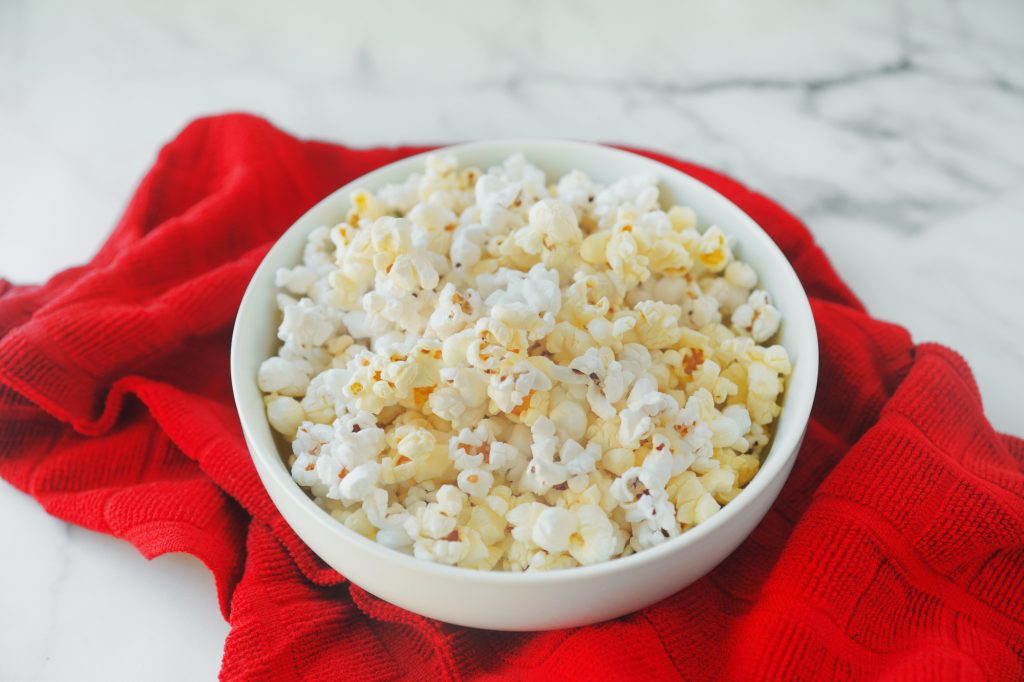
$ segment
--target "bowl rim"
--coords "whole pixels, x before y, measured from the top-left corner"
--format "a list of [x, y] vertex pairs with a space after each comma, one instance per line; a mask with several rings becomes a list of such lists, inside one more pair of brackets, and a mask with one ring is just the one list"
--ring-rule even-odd
[[[808, 296], [787, 258], [765, 230], [735, 203], [697, 178], [655, 159], [614, 146], [555, 138], [500, 138], [440, 146], [388, 163], [346, 183], [309, 208], [277, 238], [251, 277], [241, 300], [233, 327], [230, 354], [231, 383], [235, 405], [249, 452], [258, 470], [262, 468], [281, 492], [325, 531], [387, 563], [441, 579], [454, 579], [492, 585], [547, 585], [617, 573], [657, 561], [685, 549], [734, 520], [795, 460], [809, 419], [817, 385], [819, 356], [816, 328]], [[288, 234], [307, 221], [309, 215], [336, 202], [357, 187], [375, 187], [378, 178], [404, 167], [407, 174], [421, 169], [428, 155], [439, 153], [493, 152], [508, 155], [512, 150], [539, 146], [557, 150], [606, 154], [611, 159], [640, 159], [662, 178], [670, 174], [697, 191], [713, 195], [751, 223], [753, 245], [743, 247], [767, 250], [778, 264], [779, 274], [799, 294], [783, 322], [796, 338], [800, 338], [800, 356], [786, 389], [784, 409], [791, 415], [783, 430], [777, 431], [757, 473], [734, 498], [709, 519], [659, 545], [628, 555], [593, 564], [545, 571], [519, 572], [465, 568], [427, 561], [380, 544], [341, 524], [316, 504], [290, 475], [286, 466], [274, 466], [282, 458], [278, 448], [266, 453], [251, 435], [250, 421], [267, 418], [264, 410], [258, 418], [243, 407], [243, 381], [250, 380], [239, 360], [239, 338], [244, 317], [258, 295], [257, 283]], [[267, 487], [266, 476], [260, 475], [261, 482]]]

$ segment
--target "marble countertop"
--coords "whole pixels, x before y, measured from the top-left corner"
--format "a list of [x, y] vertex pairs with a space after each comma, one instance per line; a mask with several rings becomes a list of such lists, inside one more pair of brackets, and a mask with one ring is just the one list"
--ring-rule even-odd
[[[456, 3], [288, 3], [289, 9], [249, 2], [174, 2], [7, 0], [0, 9], [0, 274], [17, 282], [33, 282], [88, 259], [105, 237], [161, 144], [195, 116], [234, 109], [262, 114], [294, 133], [361, 146], [519, 136], [573, 137], [651, 147], [724, 170], [777, 199], [806, 221], [843, 276], [876, 316], [903, 323], [919, 341], [938, 340], [963, 353], [975, 371], [989, 416], [998, 429], [1024, 435], [1024, 412], [1013, 386], [1024, 378], [1024, 310], [1018, 297], [1024, 277], [1024, 76], [1024, 4], [1005, 1], [822, 3], [782, 0], [763, 3], [521, 3], [472, 7]], [[217, 608], [212, 578], [192, 557], [173, 555], [147, 562], [128, 544], [56, 521], [16, 490], [0, 482], [0, 658], [0, 678], [26, 680], [99, 679], [210, 679], [215, 677], [227, 628]]]

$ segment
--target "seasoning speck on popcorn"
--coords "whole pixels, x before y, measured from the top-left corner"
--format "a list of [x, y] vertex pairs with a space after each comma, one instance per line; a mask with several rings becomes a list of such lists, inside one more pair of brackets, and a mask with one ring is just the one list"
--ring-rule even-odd
[[770, 344], [782, 320], [754, 270], [735, 255], [727, 232], [714, 225], [700, 230], [695, 212], [683, 206], [661, 207], [656, 176], [631, 176], [603, 187], [578, 170], [552, 183], [520, 154], [487, 171], [459, 167], [455, 156], [435, 155], [428, 158], [424, 172], [375, 192], [355, 190], [343, 221], [311, 232], [300, 265], [277, 272], [280, 349], [257, 372], [271, 426], [292, 444], [291, 475], [336, 521], [386, 546], [426, 560], [469, 568], [526, 571], [594, 564], [656, 546], [709, 519], [756, 475], [780, 410], [781, 395], [791, 367], [785, 347]]

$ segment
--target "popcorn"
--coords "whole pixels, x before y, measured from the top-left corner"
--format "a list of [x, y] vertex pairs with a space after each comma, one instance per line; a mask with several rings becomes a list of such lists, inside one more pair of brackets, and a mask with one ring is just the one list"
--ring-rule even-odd
[[755, 290], [749, 297], [746, 303], [736, 308], [732, 315], [732, 328], [738, 332], [748, 334], [758, 343], [766, 341], [772, 337], [778, 331], [781, 320], [781, 315], [775, 307], [770, 304], [768, 294], [762, 290]]
[[467, 367], [445, 367], [439, 371], [439, 386], [429, 394], [428, 407], [436, 415], [451, 422], [454, 428], [461, 428], [477, 421], [484, 415], [488, 398], [488, 383], [483, 373]]
[[614, 359], [614, 355], [608, 348], [591, 348], [583, 355], [570, 362], [570, 368], [576, 373], [588, 379], [587, 401], [597, 415], [605, 419], [613, 417], [616, 411], [613, 405], [624, 396], [635, 375], [624, 370], [622, 364]]
[[533, 530], [541, 514], [549, 508], [540, 502], [525, 501], [506, 513], [506, 518], [513, 527], [511, 533], [512, 537], [518, 542], [526, 544], [533, 544]]
[[407, 216], [413, 223], [412, 242], [415, 250], [426, 253], [445, 253], [450, 247], [452, 236], [458, 224], [458, 216], [449, 208], [435, 203], [415, 203], [413, 207], [408, 211]]
[[717, 323], [721, 321], [721, 313], [719, 309], [719, 301], [715, 297], [708, 295], [701, 295], [692, 300], [690, 305], [689, 316], [691, 322], [695, 328], [701, 329], [709, 325]]
[[479, 319], [473, 329], [475, 337], [470, 342], [466, 351], [466, 358], [470, 366], [488, 373], [504, 364], [515, 361], [520, 357], [525, 357], [525, 351], [529, 345], [526, 334], [521, 328], [509, 325], [492, 317]]
[[426, 204], [418, 204], [419, 196], [419, 187], [424, 177], [418, 173], [412, 173], [404, 182], [386, 185], [376, 192], [378, 199], [393, 211], [404, 214], [409, 214], [419, 205], [428, 205]]
[[331, 453], [345, 466], [350, 469], [371, 460], [385, 448], [385, 431], [377, 426], [374, 416], [367, 412], [361, 411], [340, 416], [333, 423], [334, 436], [331, 446]]
[[489, 232], [483, 225], [473, 225], [458, 230], [453, 238], [450, 250], [450, 259], [453, 270], [461, 273], [466, 271], [478, 264], [483, 254], [483, 245], [488, 236]]
[[757, 283], [757, 276], [753, 269], [748, 264], [741, 261], [733, 261], [725, 268], [724, 277], [706, 277], [701, 280], [701, 286], [706, 295], [717, 302], [717, 308], [722, 314], [731, 315], [734, 311], [745, 303], [751, 291]]
[[600, 446], [592, 441], [585, 447], [574, 440], [569, 439], [564, 441], [559, 453], [559, 461], [563, 465], [568, 476], [579, 476], [587, 474], [595, 469], [595, 462], [601, 458]]
[[657, 179], [654, 175], [644, 174], [624, 178], [597, 193], [594, 212], [602, 229], [609, 229], [623, 206], [630, 207], [639, 212], [644, 212], [658, 209], [658, 196]]
[[278, 338], [284, 342], [284, 347], [297, 353], [301, 353], [309, 348], [322, 345], [328, 338], [334, 330], [334, 325], [328, 312], [324, 307], [316, 304], [308, 298], [304, 298], [296, 302], [289, 301], [282, 309], [283, 319], [278, 331]]
[[408, 546], [413, 542], [405, 528], [405, 523], [409, 516], [402, 505], [398, 503], [388, 506], [389, 495], [385, 489], [377, 488], [363, 500], [362, 509], [370, 523], [378, 529], [374, 539], [381, 544], [396, 549]]
[[429, 319], [428, 328], [436, 334], [438, 338], [450, 337], [473, 323], [479, 318], [483, 307], [480, 295], [474, 290], [470, 289], [464, 294], [459, 292], [453, 283], [449, 282], [444, 287], [439, 295], [436, 309]]
[[300, 265], [293, 268], [281, 268], [275, 274], [275, 283], [277, 287], [286, 289], [289, 293], [302, 296], [308, 294], [311, 289], [318, 279], [317, 272], [311, 268], [304, 265]]
[[291, 475], [332, 518], [370, 539], [423, 560], [483, 570], [547, 570], [598, 563], [655, 546], [710, 518], [755, 476], [772, 433], [791, 363], [783, 345], [762, 346], [777, 334], [782, 317], [758, 282], [757, 272], [735, 254], [725, 232], [716, 226], [701, 230], [694, 210], [679, 205], [662, 210], [656, 177], [638, 174], [603, 187], [578, 170], [548, 183], [544, 173], [518, 154], [489, 169], [461, 168], [451, 155], [429, 156], [423, 172], [375, 191], [355, 189], [344, 222], [312, 231], [299, 264], [277, 271], [280, 351], [260, 365], [257, 375], [271, 427], [292, 442]]
[[272, 428], [288, 438], [294, 438], [299, 427], [305, 420], [306, 416], [299, 402], [293, 398], [285, 396], [280, 396], [270, 400], [266, 405], [268, 420]]
[[591, 504], [575, 507], [577, 528], [569, 540], [568, 553], [581, 565], [588, 565], [605, 561], [613, 557], [621, 549], [614, 524], [599, 506]]
[[782, 389], [782, 383], [777, 373], [762, 362], [750, 362], [747, 368], [747, 404], [752, 420], [759, 424], [766, 424], [772, 420], [780, 409], [776, 401]]
[[469, 495], [476, 497], [486, 497], [494, 481], [494, 475], [485, 469], [470, 468], [460, 471], [457, 480], [459, 489]]
[[724, 234], [718, 226], [711, 226], [701, 237], [697, 247], [698, 251], [698, 261], [711, 272], [720, 272], [726, 268], [732, 258], [731, 250]]
[[324, 446], [331, 441], [333, 433], [330, 426], [304, 422], [297, 431], [292, 446], [295, 459], [291, 466], [291, 472], [294, 479], [302, 485], [309, 487], [318, 484], [320, 480], [316, 470], [317, 461]]
[[521, 489], [538, 494], [543, 494], [566, 483], [569, 474], [563, 462], [556, 462], [554, 458], [559, 445], [553, 422], [546, 418], [541, 418], [536, 421], [531, 429], [533, 437], [532, 458], [522, 474], [519, 484]]
[[693, 523], [698, 524], [704, 522], [720, 509], [720, 505], [713, 498], [710, 493], [706, 493], [697, 500], [694, 506], [693, 515]]
[[593, 221], [592, 209], [594, 200], [599, 189], [590, 179], [587, 175], [580, 171], [575, 170], [559, 179], [556, 188], [556, 196], [562, 204], [570, 206], [576, 214], [578, 223], [583, 224]]
[[657, 391], [657, 381], [649, 375], [645, 375], [636, 381], [629, 395], [626, 408], [620, 412], [619, 442], [621, 446], [633, 449], [639, 447], [641, 441], [649, 437], [655, 424], [654, 418], [664, 413], [677, 410], [679, 405], [671, 396]]
[[752, 422], [747, 408], [742, 405], [731, 405], [722, 412], [722, 416], [715, 419], [709, 424], [712, 434], [712, 444], [719, 448], [733, 448], [743, 451], [747, 449], [748, 444], [743, 438], [749, 432]]
[[314, 422], [325, 424], [330, 424], [336, 417], [339, 410], [344, 415], [348, 409], [342, 393], [344, 385], [348, 380], [350, 373], [346, 370], [335, 368], [330, 368], [315, 376], [310, 382], [307, 391], [300, 404], [308, 419]]
[[376, 462], [367, 462], [358, 466], [344, 476], [339, 476], [340, 480], [337, 484], [337, 493], [329, 492], [327, 497], [335, 497], [344, 501], [361, 501], [376, 488], [380, 469], [380, 464]]
[[663, 349], [672, 347], [677, 344], [682, 337], [683, 333], [680, 327], [680, 319], [682, 315], [682, 309], [678, 306], [650, 300], [638, 303], [634, 308], [639, 314], [634, 330], [635, 335], [641, 344], [650, 349]]
[[578, 520], [575, 512], [559, 507], [548, 507], [538, 515], [532, 527], [531, 540], [539, 547], [550, 553], [558, 553], [568, 551], [571, 537], [578, 527]]
[[509, 326], [526, 331], [528, 339], [532, 341], [547, 335], [553, 327], [561, 304], [558, 273], [538, 264], [525, 273], [503, 268], [494, 275], [480, 277], [482, 290], [493, 292], [486, 296], [486, 303], [493, 318]]
[[506, 413], [520, 414], [538, 391], [548, 392], [552, 387], [551, 379], [531, 363], [526, 361], [519, 361], [510, 367], [492, 375], [488, 389], [488, 394], [499, 410]]
[[579, 402], [566, 398], [552, 407], [549, 415], [556, 428], [559, 436], [564, 439], [578, 440], [582, 438], [585, 433], [587, 425], [587, 417], [585, 409]]
[[293, 453], [298, 456], [305, 455], [314, 457], [318, 456], [323, 448], [333, 440], [334, 432], [331, 426], [304, 422], [299, 428], [292, 444]]
[[259, 368], [257, 379], [257, 383], [260, 389], [267, 393], [278, 393], [289, 396], [298, 397], [303, 396], [310, 382], [310, 374], [314, 371], [310, 362], [300, 359], [289, 359], [279, 356], [275, 356], [264, 361]]
[[545, 250], [574, 246], [582, 240], [582, 233], [578, 225], [578, 220], [572, 208], [564, 202], [550, 199], [543, 199], [532, 206], [529, 211], [529, 221], [527, 229], [522, 229], [516, 233], [516, 240], [525, 252], [538, 256]]
[[648, 257], [641, 252], [641, 246], [633, 232], [633, 225], [625, 224], [614, 230], [605, 249], [605, 256], [612, 271], [626, 286], [634, 286], [644, 282], [650, 277], [651, 273], [647, 266], [649, 262]]
[[481, 468], [515, 478], [525, 465], [524, 456], [516, 447], [496, 439], [493, 433], [494, 419], [481, 422], [475, 429], [464, 428], [457, 436], [452, 436], [449, 442], [449, 456], [457, 470], [462, 471]]
[[604, 468], [613, 474], [620, 476], [635, 465], [635, 458], [633, 450], [621, 447], [617, 447], [606, 450], [601, 461]]

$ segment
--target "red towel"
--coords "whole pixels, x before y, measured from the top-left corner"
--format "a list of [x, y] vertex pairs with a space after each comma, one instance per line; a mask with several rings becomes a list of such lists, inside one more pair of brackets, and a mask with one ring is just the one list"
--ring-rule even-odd
[[130, 540], [147, 558], [174, 551], [190, 552], [211, 568], [231, 631], [223, 652], [223, 679], [567, 679], [764, 678], [1023, 679], [1024, 668], [1024, 441], [996, 433], [986, 421], [971, 373], [959, 355], [937, 345], [914, 346], [905, 329], [872, 319], [835, 273], [802, 224], [770, 200], [711, 170], [650, 153], [726, 194], [767, 230], [791, 260], [812, 299], [821, 347], [821, 382], [808, 434], [790, 480], [767, 517], [741, 547], [706, 578], [643, 612], [587, 628], [532, 634], [490, 633], [433, 622], [374, 598], [322, 564], [285, 525], [261, 486], [243, 442], [229, 390], [228, 351], [233, 316], [250, 275], [276, 237], [313, 203], [356, 176], [418, 150], [408, 148], [361, 150], [298, 140], [251, 116], [231, 115], [194, 122], [162, 151], [107, 243], [88, 265], [63, 272], [41, 286], [13, 286], [0, 280], [0, 474], [65, 521]]

